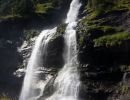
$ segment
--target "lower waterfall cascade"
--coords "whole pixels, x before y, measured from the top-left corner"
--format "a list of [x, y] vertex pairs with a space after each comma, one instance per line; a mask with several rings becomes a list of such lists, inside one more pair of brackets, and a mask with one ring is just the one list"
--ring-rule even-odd
[[[82, 4], [78, 1], [80, 0], [72, 0], [69, 11], [68, 10], [67, 18], [65, 23], [67, 24], [65, 31], [64, 37], [65, 43], [63, 55], [64, 61], [65, 63], [62, 69], [59, 71], [57, 76], [54, 82], [54, 86], [56, 90], [54, 92], [50, 97], [45, 98], [45, 100], [78, 100], [79, 89], [80, 83], [79, 76], [77, 68], [78, 67], [77, 54], [77, 48], [76, 35], [76, 31], [75, 29], [77, 25], [77, 19], [79, 11], [80, 8]], [[51, 76], [46, 77], [45, 81], [41, 80], [39, 77], [40, 73], [42, 73], [43, 72], [39, 69], [42, 67], [44, 67], [42, 62], [45, 58], [43, 56], [46, 52], [46, 50], [48, 43], [50, 40], [54, 35], [54, 32], [55, 34], [57, 29], [55, 26], [55, 28], [42, 31], [38, 37], [37, 38], [27, 66], [26, 73], [23, 84], [21, 94], [19, 100], [38, 100], [44, 93], [44, 88], [51, 78]], [[39, 91], [36, 89], [40, 89], [40, 92], [36, 92]]]
[[42, 81], [40, 80], [39, 80], [38, 76], [40, 73], [41, 67], [43, 67], [42, 63], [42, 59], [45, 59], [41, 57], [43, 56], [43, 52], [46, 53], [45, 51], [47, 47], [47, 44], [53, 35], [53, 33], [55, 33], [57, 28], [53, 28], [55, 29], [46, 30], [42, 31], [40, 35], [38, 37], [35, 43], [34, 49], [33, 50], [31, 54], [31, 56], [28, 63], [26, 73], [24, 80], [24, 81], [21, 93], [19, 100], [29, 100], [27, 99], [35, 97], [35, 92], [37, 91], [33, 88], [36, 88], [36, 84], [40, 83]]

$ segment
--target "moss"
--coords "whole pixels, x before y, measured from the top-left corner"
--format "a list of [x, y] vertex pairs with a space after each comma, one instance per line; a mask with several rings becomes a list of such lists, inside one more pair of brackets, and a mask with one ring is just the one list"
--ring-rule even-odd
[[127, 94], [129, 89], [128, 87], [129, 86], [125, 84], [121, 84], [119, 88], [119, 92], [122, 94]]
[[61, 25], [57, 27], [57, 32], [56, 32], [51, 40], [52, 41], [56, 38], [63, 35], [65, 31], [66, 27], [66, 24], [61, 24]]
[[126, 65], [120, 65], [119, 67], [121, 72], [125, 72], [130, 70], [130, 65], [128, 64], [124, 64]]
[[90, 26], [88, 26], [86, 27], [86, 31], [81, 32], [87, 34], [85, 35], [90, 34], [92, 39], [98, 38], [98, 37], [106, 35], [110, 35], [116, 33], [116, 32], [120, 32], [123, 30], [120, 29], [119, 31], [118, 27], [114, 27], [106, 25], [99, 26], [95, 24], [94, 24]]
[[37, 31], [38, 30], [24, 30], [24, 34], [26, 34], [24, 36], [25, 40], [30, 40], [28, 39], [34, 38], [32, 37], [39, 35], [37, 34], [41, 32]]
[[59, 26], [58, 25], [57, 31], [54, 36], [53, 38], [57, 37], [63, 34], [64, 34], [66, 27], [66, 26], [67, 25], [63, 24]]
[[0, 0], [0, 15], [4, 17], [4, 16], [17, 15], [28, 16], [43, 14], [48, 14], [50, 10], [51, 12], [52, 8], [54, 10], [53, 8], [57, 8], [63, 4], [64, 0], [42, 0], [44, 1], [40, 0], [41, 1], [37, 0], [19, 0], [21, 1], [17, 0]]
[[7, 15], [3, 16], [0, 16], [0, 19], [3, 20], [11, 19], [22, 18], [24, 16], [18, 15]]
[[103, 36], [93, 40], [94, 42], [94, 47], [104, 46], [108, 47], [113, 46], [120, 46], [125, 40], [129, 40], [130, 39], [130, 35], [126, 32], [122, 32], [118, 33], [115, 33], [117, 34]]
[[[112, 18], [109, 17], [109, 18], [105, 16], [109, 15], [119, 13], [117, 14], [128, 11], [129, 7], [126, 5], [130, 5], [130, 1], [128, 0], [88, 0], [88, 2], [86, 6], [87, 15], [81, 22], [81, 23], [87, 30], [88, 31], [84, 34], [89, 34], [91, 35], [91, 39], [93, 39], [95, 45], [94, 45], [95, 47], [100, 46], [107, 46], [121, 45], [123, 41], [128, 39], [129, 35], [127, 32], [123, 32], [126, 30], [121, 26], [123, 25], [114, 25], [114, 23], [111, 24], [111, 21], [109, 24], [109, 20], [110, 22]], [[82, 41], [82, 38], [81, 39]]]
[[114, 33], [116, 30], [116, 28], [111, 26], [103, 26], [91, 25], [92, 26], [88, 26], [88, 32], [92, 33], [90, 32], [94, 31], [98, 31], [98, 30], [104, 33], [111, 33], [109, 32]]
[[0, 96], [0, 100], [9, 100], [11, 99], [7, 96], [5, 95], [1, 95], [3, 96]]
[[96, 10], [94, 11], [90, 14], [91, 15], [87, 17], [88, 20], [92, 20], [96, 18], [98, 16], [103, 13], [103, 12], [99, 10]]
[[57, 29], [57, 33], [59, 33], [63, 34], [64, 33], [66, 28], [66, 24], [64, 24], [60, 25]]
[[90, 15], [88, 17], [89, 20], [91, 20], [95, 18], [101, 14], [106, 12], [108, 10], [112, 9], [114, 7], [114, 3], [113, 0], [108, 0], [110, 1], [106, 0], [88, 0], [88, 5], [87, 3], [86, 9], [91, 10], [90, 12], [89, 10], [90, 14], [89, 12]]
[[[111, 31], [111, 32], [114, 31], [112, 32], [119, 31], [123, 31], [123, 28], [120, 26], [115, 26], [104, 24], [102, 24], [106, 22], [107, 24], [108, 20], [107, 18], [102, 18], [91, 20], [88, 19], [88, 17], [85, 17], [80, 23], [88, 30], [94, 30], [92, 29], [96, 30], [94, 29], [103, 30], [106, 34], [106, 32]], [[109, 18], [109, 20], [110, 20], [110, 19]]]
[[118, 0], [117, 7], [120, 8], [129, 9], [130, 11], [130, 1], [128, 0]]
[[81, 36], [79, 39], [79, 44], [81, 47], [84, 43], [84, 36]]
[[42, 4], [38, 3], [35, 8], [35, 12], [38, 13], [42, 13], [40, 14], [46, 13], [50, 10], [53, 9], [52, 3], [46, 3]]
[[109, 13], [113, 11], [118, 11], [126, 9], [130, 10], [130, 1], [128, 0], [88, 0], [88, 2], [85, 8], [86, 10], [89, 14], [90, 15], [86, 18], [89, 20], [92, 20], [98, 17], [98, 16], [102, 16], [101, 15], [109, 12]]

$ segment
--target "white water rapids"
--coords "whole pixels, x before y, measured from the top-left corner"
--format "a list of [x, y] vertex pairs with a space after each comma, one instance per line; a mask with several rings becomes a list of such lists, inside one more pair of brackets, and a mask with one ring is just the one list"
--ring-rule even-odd
[[[81, 7], [81, 2], [80, 4], [79, 0], [72, 0], [69, 11], [67, 15], [67, 18], [65, 23], [68, 24], [66, 28], [64, 36], [65, 42], [65, 46], [63, 55], [65, 63], [65, 64], [61, 70], [59, 71], [57, 76], [54, 82], [54, 86], [56, 89], [52, 96], [49, 97], [44, 100], [78, 100], [79, 87], [80, 83], [79, 76], [77, 69], [78, 65], [77, 56], [77, 50], [76, 45], [77, 47], [76, 38], [76, 32], [75, 28], [77, 24], [77, 19], [80, 7]], [[50, 78], [47, 79], [47, 81], [39, 83], [39, 77], [35, 74], [40, 70], [37, 70], [38, 68], [43, 66], [41, 62], [45, 59], [43, 57], [42, 59], [43, 52], [44, 54], [46, 50], [46, 46], [49, 41], [53, 36], [53, 32], [54, 34], [56, 32], [56, 28], [49, 30], [45, 30], [39, 35], [37, 39], [33, 50], [28, 64], [26, 74], [24, 80], [22, 89], [21, 94], [19, 100], [37, 100], [37, 98], [41, 96], [44, 89], [45, 85], [49, 80]], [[38, 93], [37, 92], [34, 88], [38, 86], [38, 85], [43, 87], [38, 87], [42, 90], [41, 91], [39, 95], [35, 95]]]
[[79, 10], [81, 6], [81, 3], [79, 3], [79, 0], [73, 0], [71, 3], [69, 13], [68, 11], [66, 22], [68, 24], [66, 28], [65, 34], [64, 36], [65, 42], [66, 46], [65, 44], [64, 55], [63, 53], [65, 64], [61, 71], [59, 72], [54, 84], [56, 87], [56, 92], [50, 97], [45, 100], [78, 100], [79, 87], [80, 83], [79, 77], [77, 69], [78, 65], [77, 56], [77, 50], [76, 46], [77, 48], [76, 36], [76, 32], [75, 28], [77, 24], [77, 18]]
[[[28, 63], [26, 73], [24, 80], [22, 89], [21, 94], [19, 100], [31, 100], [29, 99], [35, 97], [36, 92], [35, 87], [36, 89], [36, 83], [37, 85], [39, 81], [40, 84], [38, 74], [40, 72], [40, 68], [43, 66], [42, 63], [42, 56], [46, 49], [47, 45], [47, 44], [53, 35], [53, 33], [55, 33], [57, 28], [53, 28], [55, 29], [46, 30], [42, 31], [39, 36], [38, 36], [36, 40], [35, 45], [33, 48], [33, 50], [31, 54], [31, 56]], [[34, 98], [33, 100], [35, 100]]]

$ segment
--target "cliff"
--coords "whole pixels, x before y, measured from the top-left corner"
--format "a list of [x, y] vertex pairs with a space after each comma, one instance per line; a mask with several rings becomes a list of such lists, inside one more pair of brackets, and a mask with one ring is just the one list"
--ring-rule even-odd
[[[82, 84], [80, 91], [80, 95], [81, 99], [87, 98], [87, 100], [111, 100], [115, 99], [124, 100], [129, 100], [129, 88], [128, 84], [124, 84], [122, 80], [125, 72], [129, 71], [130, 65], [129, 59], [130, 59], [130, 0], [81, 0], [82, 4], [82, 8], [80, 9], [79, 20], [77, 28], [76, 27], [77, 32], [78, 54], [78, 58], [80, 65], [79, 67], [80, 77]], [[36, 36], [44, 29], [58, 25], [58, 31], [50, 42], [48, 48], [48, 53], [46, 67], [53, 70], [54, 77], [57, 73], [57, 69], [58, 71], [64, 63], [62, 56], [64, 42], [63, 37], [65, 25], [61, 25], [66, 17], [66, 14], [68, 10], [71, 0], [36, 0], [38, 1], [32, 0], [22, 0], [19, 2], [16, 0], [0, 0], [0, 46], [0, 50], [1, 54], [0, 59], [0, 71], [1, 93], [6, 92], [11, 88], [12, 90], [16, 84], [20, 90], [22, 78], [19, 79], [11, 74], [19, 67], [21, 68], [26, 66], [22, 63], [27, 58], [17, 51], [17, 49], [25, 40], [30, 43], [30, 39]], [[28, 54], [29, 50], [24, 54]], [[8, 90], [3, 90], [6, 88]], [[14, 79], [13, 81], [10, 79]], [[17, 89], [12, 92], [17, 90]]]
[[84, 90], [85, 93], [80, 94], [86, 97], [88, 96], [91, 100], [111, 100], [115, 99], [124, 100], [128, 100], [129, 88], [128, 90], [129, 85], [123, 84], [122, 80], [123, 78], [123, 74], [129, 70], [130, 65], [129, 61], [130, 57], [130, 27], [129, 29], [130, 22], [129, 24], [130, 18], [130, 6], [129, 8], [130, 3], [129, 0], [88, 0], [87, 2], [83, 1], [87, 4], [84, 7], [83, 15], [83, 19], [79, 22], [77, 29], [78, 44], [79, 50], [79, 60], [81, 65], [79, 69], [80, 69], [81, 73], [81, 79], [83, 82], [83, 86], [82, 91]]

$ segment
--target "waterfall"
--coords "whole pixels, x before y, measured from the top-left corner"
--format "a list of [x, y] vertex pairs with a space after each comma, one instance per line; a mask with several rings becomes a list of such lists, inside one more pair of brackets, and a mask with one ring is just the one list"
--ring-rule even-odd
[[[43, 54], [46, 53], [45, 51], [47, 47], [47, 45], [49, 41], [53, 36], [53, 33], [55, 33], [57, 28], [52, 28], [54, 29], [50, 29], [42, 31], [38, 37], [37, 38], [30, 58], [27, 66], [26, 73], [23, 84], [21, 94], [19, 100], [37, 100], [34, 98], [38, 97], [38, 90], [39, 88], [42, 93], [42, 90], [46, 82], [42, 82], [39, 77], [40, 73], [43, 73], [40, 71], [43, 66], [42, 61], [44, 58], [43, 59]], [[39, 95], [40, 97], [40, 94]]]
[[75, 28], [77, 24], [77, 18], [81, 4], [79, 1], [80, 0], [72, 0], [70, 7], [70, 9], [67, 15], [66, 23], [68, 24], [66, 28], [65, 35], [64, 34], [65, 44], [66, 44], [65, 47], [63, 56], [64, 58], [65, 64], [63, 68], [59, 72], [57, 78], [55, 80], [54, 85], [56, 88], [56, 90], [54, 94], [50, 97], [45, 100], [78, 100], [79, 85], [80, 85], [79, 77], [77, 69], [78, 65], [77, 56], [77, 51], [76, 44], [77, 46], [76, 39], [76, 32]]
[[[76, 44], [77, 46], [76, 39], [76, 31], [75, 29], [77, 25], [77, 19], [80, 7], [81, 7], [81, 2], [80, 4], [79, 0], [72, 0], [69, 11], [67, 15], [66, 23], [67, 25], [64, 36], [65, 44], [64, 52], [63, 55], [65, 63], [62, 69], [59, 71], [57, 76], [54, 82], [55, 91], [52, 96], [49, 97], [44, 100], [78, 100], [79, 85], [80, 85], [79, 75], [77, 69], [78, 65], [77, 56], [77, 49]], [[53, 33], [55, 33], [57, 28], [53, 28], [55, 29], [43, 30], [45, 31], [41, 32], [36, 41], [27, 66], [26, 74], [24, 80], [22, 89], [21, 94], [19, 100], [37, 100], [41, 97], [45, 87], [51, 78], [48, 75], [45, 80], [41, 80], [39, 77], [39, 75], [41, 72], [40, 68], [42, 68], [44, 67], [42, 62], [46, 59], [43, 56], [46, 52], [47, 45], [49, 41], [54, 35]], [[40, 88], [40, 93], [39, 91]]]

